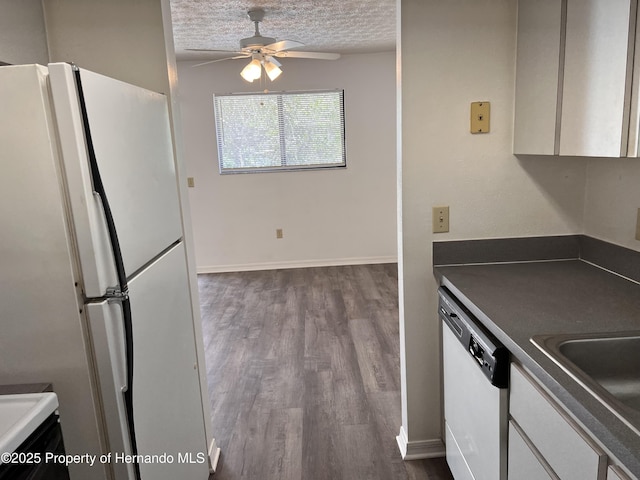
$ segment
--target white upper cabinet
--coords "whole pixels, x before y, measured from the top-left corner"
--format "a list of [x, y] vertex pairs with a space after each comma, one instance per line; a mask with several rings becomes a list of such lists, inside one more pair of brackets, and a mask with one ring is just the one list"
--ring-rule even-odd
[[[608, 157], [626, 156], [629, 127], [629, 113], [631, 92], [632, 54], [634, 46], [631, 42], [635, 34], [635, 2], [628, 0], [568, 0], [567, 5], [564, 80], [560, 129], [560, 155]], [[631, 21], [631, 9], [634, 15]]]
[[519, 0], [514, 147], [515, 154], [533, 154], [600, 157], [637, 156], [638, 109], [632, 104], [638, 100], [632, 93], [633, 69], [637, 0]]
[[520, 0], [518, 4], [517, 49], [514, 143], [514, 154], [541, 154], [550, 155], [557, 154], [559, 127], [557, 129], [562, 75], [562, 71], [560, 63], [564, 40], [562, 0]]

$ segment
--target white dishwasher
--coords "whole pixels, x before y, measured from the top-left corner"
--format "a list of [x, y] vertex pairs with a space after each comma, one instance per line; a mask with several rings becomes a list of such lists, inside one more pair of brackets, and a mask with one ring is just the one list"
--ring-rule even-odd
[[446, 287], [440, 287], [439, 292], [439, 314], [442, 321], [444, 402], [446, 457], [450, 470], [456, 480], [505, 480], [507, 471], [507, 459], [508, 369], [509, 355], [507, 350], [489, 333], [463, 304], [454, 297]]

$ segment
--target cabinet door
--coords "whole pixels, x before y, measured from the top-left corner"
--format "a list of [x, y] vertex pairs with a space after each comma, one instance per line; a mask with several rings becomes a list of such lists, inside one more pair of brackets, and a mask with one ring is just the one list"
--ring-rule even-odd
[[564, 15], [566, 0], [518, 0], [518, 17], [514, 133], [514, 142], [513, 149], [515, 154], [540, 154], [549, 155], [558, 154], [559, 120], [562, 72], [561, 66], [564, 37]]
[[536, 454], [529, 446], [521, 433], [512, 420], [509, 420], [509, 427], [508, 456], [508, 480], [519, 480], [523, 479], [532, 480], [558, 480], [556, 475], [546, 470], [549, 468]]
[[567, 0], [565, 53], [560, 126], [560, 155], [577, 156], [618, 157], [627, 155], [633, 48], [635, 37], [636, 11], [637, 0]]
[[640, 35], [636, 34], [635, 38], [634, 61], [633, 63], [634, 67], [632, 75], [632, 88], [629, 125], [629, 132], [627, 152], [628, 157], [640, 157], [640, 100], [637, 95], [640, 94]]

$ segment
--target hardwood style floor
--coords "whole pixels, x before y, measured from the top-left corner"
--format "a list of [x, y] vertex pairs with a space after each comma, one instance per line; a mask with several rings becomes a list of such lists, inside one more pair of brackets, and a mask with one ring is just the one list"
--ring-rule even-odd
[[199, 283], [214, 433], [222, 452], [215, 480], [350, 480], [379, 479], [452, 480], [444, 459], [402, 462], [395, 438], [401, 425], [397, 276], [396, 264], [385, 264], [199, 275]]

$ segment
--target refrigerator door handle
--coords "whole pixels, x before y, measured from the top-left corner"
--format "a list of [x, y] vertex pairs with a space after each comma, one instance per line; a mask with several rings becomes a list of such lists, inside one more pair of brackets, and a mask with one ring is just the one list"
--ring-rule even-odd
[[[125, 336], [123, 329], [123, 323], [118, 320], [105, 326], [106, 333], [110, 351], [113, 361], [113, 366], [114, 376], [117, 380], [117, 386], [121, 392], [125, 392], [128, 388], [127, 375], [127, 361]], [[115, 304], [120, 308], [119, 301], [110, 299], [106, 302], [110, 305]]]
[[[124, 393], [127, 389], [127, 367], [125, 339], [121, 305], [117, 301], [106, 299], [99, 302], [86, 304], [88, 322], [93, 348], [94, 360], [96, 367], [104, 414], [104, 419], [107, 435], [107, 447], [113, 458], [117, 454], [132, 454]], [[110, 462], [115, 478], [122, 478], [132, 480], [136, 479], [136, 473], [132, 463]]]

